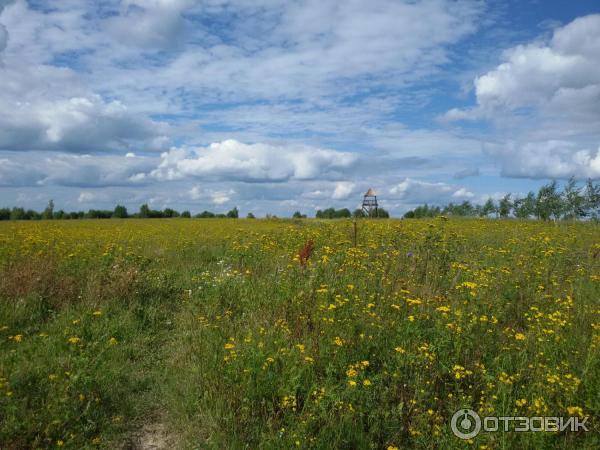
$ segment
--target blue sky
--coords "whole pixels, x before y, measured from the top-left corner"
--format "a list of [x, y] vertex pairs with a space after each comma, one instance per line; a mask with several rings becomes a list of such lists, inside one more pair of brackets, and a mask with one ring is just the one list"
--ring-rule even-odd
[[134, 210], [145, 201], [155, 208], [225, 211], [236, 205], [244, 213], [288, 215], [297, 209], [312, 215], [318, 207], [356, 207], [364, 191], [373, 186], [386, 207], [397, 215], [421, 203], [480, 202], [509, 193], [523, 195], [550, 179], [600, 177], [600, 3], [591, 0], [517, 1], [392, 0], [352, 1], [205, 0], [48, 1], [0, 0], [0, 205], [41, 208], [52, 198], [59, 209], [111, 208], [119, 202]]

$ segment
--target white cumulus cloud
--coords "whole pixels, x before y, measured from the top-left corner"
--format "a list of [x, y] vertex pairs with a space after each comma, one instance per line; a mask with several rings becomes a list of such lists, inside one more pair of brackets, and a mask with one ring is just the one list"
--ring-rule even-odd
[[598, 158], [596, 149], [600, 143], [600, 13], [578, 18], [563, 26], [555, 29], [551, 37], [508, 49], [504, 53], [504, 61], [492, 70], [477, 77], [474, 81], [477, 106], [447, 111], [445, 120], [488, 119], [497, 125], [498, 143], [487, 145], [487, 153], [497, 158], [501, 163], [502, 175], [535, 178], [600, 177], [597, 167]]
[[339, 182], [335, 184], [335, 188], [332, 195], [332, 199], [339, 200], [347, 199], [353, 192], [355, 187], [355, 184], [351, 182]]
[[213, 204], [218, 205], [220, 205], [229, 202], [231, 198], [231, 196], [235, 194], [235, 191], [231, 189], [227, 190], [221, 191], [214, 191], [210, 193], [211, 199]]
[[549, 42], [537, 41], [507, 49], [504, 53], [504, 61], [494, 69], [476, 78], [474, 84], [478, 108], [461, 110], [452, 108], [446, 115], [447, 119], [458, 120], [495, 114], [504, 109], [513, 110], [526, 107], [537, 107], [544, 113], [559, 113], [559, 109], [568, 116], [577, 114], [582, 110], [595, 113], [594, 119], [600, 117], [599, 95], [600, 91], [600, 13], [579, 18], [561, 28], [557, 28]]
[[582, 148], [575, 142], [555, 140], [546, 140], [534, 142], [510, 142], [501, 146], [488, 146], [487, 150], [489, 154], [500, 160], [502, 164], [502, 173], [506, 176], [528, 178], [553, 178], [564, 179], [573, 176], [579, 179], [591, 178], [595, 179], [600, 178], [600, 149]]
[[160, 155], [162, 159], [157, 169], [151, 173], [157, 180], [175, 180], [192, 177], [214, 180], [232, 180], [254, 182], [305, 180], [327, 177], [335, 177], [340, 170], [347, 169], [357, 161], [357, 156], [351, 153], [305, 146], [262, 144], [245, 144], [235, 140], [212, 143], [208, 147], [193, 149], [173, 149]]
[[405, 204], [420, 204], [425, 203], [442, 204], [450, 202], [448, 201], [467, 200], [472, 199], [475, 195], [463, 187], [448, 184], [441, 182], [429, 182], [408, 178], [389, 189], [389, 193], [392, 199], [402, 200]]
[[50, 186], [54, 185], [76, 187], [101, 187], [134, 185], [142, 183], [146, 178], [145, 174], [156, 168], [157, 160], [150, 158], [129, 158], [117, 155], [82, 155], [54, 152], [5, 152], [10, 158], [0, 158], [0, 186]]
[[88, 203], [92, 202], [97, 199], [96, 195], [90, 192], [81, 192], [78, 198], [78, 202], [81, 203]]

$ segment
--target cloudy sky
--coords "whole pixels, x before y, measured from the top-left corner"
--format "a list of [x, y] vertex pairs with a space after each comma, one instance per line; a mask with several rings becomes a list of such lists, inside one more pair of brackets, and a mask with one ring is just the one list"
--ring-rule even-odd
[[386, 208], [398, 214], [422, 202], [479, 201], [508, 193], [525, 193], [552, 178], [600, 179], [600, 3], [596, 0], [153, 0], [0, 0], [0, 205], [42, 209], [51, 197], [59, 209], [111, 208], [118, 202], [135, 211], [145, 201], [155, 208], [225, 211], [236, 205], [243, 212], [289, 214], [297, 209], [310, 214], [322, 207], [356, 207], [363, 192], [373, 186]]

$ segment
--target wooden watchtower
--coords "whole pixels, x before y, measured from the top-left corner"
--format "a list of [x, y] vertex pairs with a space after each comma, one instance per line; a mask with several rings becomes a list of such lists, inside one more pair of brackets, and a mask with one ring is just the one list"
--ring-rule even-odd
[[363, 199], [362, 208], [364, 214], [368, 217], [378, 217], [378, 208], [377, 197], [373, 189], [369, 188], [369, 189], [365, 194]]

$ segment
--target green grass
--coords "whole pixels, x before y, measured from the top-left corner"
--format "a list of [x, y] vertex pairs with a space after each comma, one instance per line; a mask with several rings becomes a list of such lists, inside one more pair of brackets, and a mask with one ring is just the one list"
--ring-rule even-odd
[[[350, 221], [274, 221], [230, 220], [92, 221], [1, 224], [0, 345], [0, 448], [135, 448], [138, 432], [147, 424], [163, 424], [173, 448], [369, 448], [597, 448], [600, 444], [597, 428], [587, 433], [481, 433], [471, 442], [459, 440], [450, 432], [450, 418], [457, 409], [468, 406], [485, 416], [565, 416], [579, 413], [596, 420], [600, 407], [600, 231], [596, 225], [440, 219], [428, 221], [360, 221], [356, 248]], [[307, 266], [302, 268], [296, 254], [310, 238], [316, 246]]]

